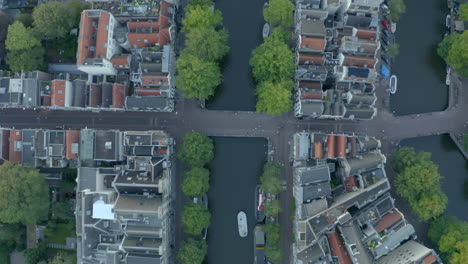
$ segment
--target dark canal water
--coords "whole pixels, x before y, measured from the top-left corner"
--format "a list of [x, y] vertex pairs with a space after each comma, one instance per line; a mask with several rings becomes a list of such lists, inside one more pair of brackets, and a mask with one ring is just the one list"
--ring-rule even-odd
[[261, 33], [263, 25], [262, 7], [265, 1], [261, 0], [216, 0], [215, 7], [222, 11], [224, 19], [224, 25], [227, 29], [230, 36], [228, 42], [230, 47], [230, 51], [223, 64], [223, 82], [214, 98], [207, 103], [207, 108], [212, 110], [255, 111], [255, 88], [252, 77], [249, 62], [252, 50], [256, 48], [261, 43], [262, 39]]
[[[211, 186], [208, 193], [209, 199], [209, 207], [212, 214], [211, 223], [208, 234], [208, 264], [246, 264], [253, 263], [254, 244], [252, 233], [255, 223], [254, 215], [255, 201], [255, 185], [257, 184], [263, 163], [266, 161], [267, 143], [266, 139], [254, 138], [240, 138], [214, 137], [216, 149], [216, 157], [210, 165], [211, 169]], [[241, 238], [238, 233], [237, 214], [241, 210], [246, 213], [248, 222], [249, 233], [246, 238]]]
[[392, 110], [397, 115], [405, 115], [443, 110], [447, 107], [448, 93], [445, 83], [445, 77], [446, 71], [444, 61], [436, 54], [437, 44], [442, 40], [445, 30], [445, 17], [448, 12], [447, 6], [447, 2], [443, 0], [432, 0], [418, 1], [405, 1], [408, 9], [397, 26], [396, 38], [396, 42], [400, 44], [400, 53], [392, 67], [392, 73], [398, 76], [398, 90], [395, 96], [393, 94], [390, 101]]
[[439, 136], [431, 136], [408, 139], [401, 142], [401, 145], [413, 147], [418, 151], [426, 151], [432, 153], [432, 161], [439, 165], [439, 173], [443, 176], [442, 189], [448, 197], [448, 205], [444, 215], [453, 215], [468, 222], [468, 215], [467, 211], [468, 205], [468, 200], [463, 191], [464, 185], [468, 180], [468, 163], [448, 135], [444, 134]]

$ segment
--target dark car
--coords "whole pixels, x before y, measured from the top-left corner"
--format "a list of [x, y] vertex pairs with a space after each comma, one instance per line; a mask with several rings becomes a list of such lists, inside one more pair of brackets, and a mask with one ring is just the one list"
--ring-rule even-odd
[[385, 52], [389, 51], [388, 50], [388, 46], [384, 43], [382, 41], [381, 46], [382, 50]]
[[383, 35], [381, 37], [382, 42], [386, 44], [387, 46], [389, 43], [389, 38], [387, 36]]
[[392, 36], [391, 35], [391, 31], [386, 29], [383, 29], [382, 31], [383, 35], [387, 36], [388, 37]]
[[382, 53], [381, 57], [384, 62], [389, 65], [391, 64], [390, 58], [383, 54]]

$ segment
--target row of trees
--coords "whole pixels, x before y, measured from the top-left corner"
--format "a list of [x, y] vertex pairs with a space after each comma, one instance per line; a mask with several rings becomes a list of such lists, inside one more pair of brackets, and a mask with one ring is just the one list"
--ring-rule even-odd
[[269, 23], [273, 29], [271, 35], [265, 39], [265, 41], [253, 51], [253, 56], [250, 61], [253, 75], [257, 83], [256, 91], [257, 97], [256, 111], [263, 112], [270, 114], [279, 114], [290, 111], [292, 107], [292, 90], [294, 86], [293, 80], [295, 68], [293, 51], [289, 47], [288, 43], [291, 38], [291, 34], [290, 30], [292, 26], [294, 4], [289, 0], [270, 0], [268, 7], [264, 9], [264, 20]]
[[443, 216], [435, 219], [431, 224], [428, 233], [429, 238], [433, 244], [437, 245], [442, 257], [446, 263], [455, 264], [464, 264], [468, 259], [468, 222], [460, 220], [453, 216]]
[[263, 191], [274, 196], [275, 200], [270, 197], [265, 201], [264, 209], [265, 215], [270, 217], [265, 225], [262, 226], [262, 229], [265, 233], [266, 238], [265, 255], [270, 261], [277, 262], [281, 260], [283, 256], [283, 252], [280, 246], [281, 238], [280, 234], [281, 230], [279, 223], [276, 220], [279, 214], [282, 210], [280, 202], [276, 197], [279, 193], [283, 191], [281, 176], [283, 172], [283, 168], [278, 164], [271, 162], [264, 163], [262, 174], [260, 180]]
[[438, 166], [431, 161], [431, 153], [422, 151], [417, 154], [414, 148], [404, 147], [393, 154], [391, 158], [392, 166], [397, 173], [395, 184], [397, 193], [407, 200], [414, 212], [420, 220], [425, 221], [432, 219], [442, 214], [447, 205], [448, 199], [441, 189], [441, 182], [442, 177], [438, 171]]
[[186, 12], [185, 17], [182, 22], [182, 32], [186, 34], [185, 47], [176, 63], [177, 74], [175, 82], [176, 86], [182, 90], [184, 97], [194, 99], [204, 100], [214, 95], [216, 87], [220, 85], [222, 81], [220, 66], [220, 60], [228, 53], [229, 49], [227, 45], [228, 33], [222, 26], [223, 17], [221, 12], [212, 8], [213, 4], [211, 0], [191, 0], [186, 8]]
[[438, 55], [442, 57], [445, 61], [448, 64], [455, 69], [456, 69], [459, 74], [465, 77], [468, 77], [468, 46], [465, 44], [468, 43], [468, 31], [465, 31], [461, 34], [454, 32], [447, 36], [439, 43], [437, 51]]
[[[32, 15], [25, 13], [18, 15], [15, 22], [9, 26], [6, 41], [6, 49], [8, 50], [7, 63], [12, 71], [41, 69], [45, 67], [45, 59], [46, 51], [42, 45], [49, 41], [54, 41], [60, 39], [67, 38], [71, 30], [79, 25], [81, 11], [85, 9], [86, 5], [79, 1], [71, 1], [69, 2], [47, 2], [35, 8]], [[64, 49], [72, 49], [72, 45], [65, 45]]]
[[[178, 153], [179, 159], [192, 166], [191, 170], [185, 173], [182, 185], [182, 190], [185, 195], [191, 197], [203, 197], [209, 189], [210, 171], [203, 167], [207, 164], [214, 158], [214, 145], [212, 139], [202, 133], [196, 132], [191, 132], [184, 135], [182, 146]], [[190, 203], [183, 207], [182, 218], [182, 223], [184, 228], [184, 232], [195, 237], [189, 237], [182, 242], [177, 257], [182, 264], [201, 264], [205, 258], [207, 251], [207, 246], [206, 241], [200, 238], [200, 235], [204, 229], [208, 228], [210, 224], [211, 215], [207, 206], [202, 203]]]
[[402, 13], [403, 15], [406, 11], [406, 5], [404, 1], [405, 0], [391, 0], [389, 4], [390, 18], [391, 16], [392, 21], [396, 22], [400, 20]]

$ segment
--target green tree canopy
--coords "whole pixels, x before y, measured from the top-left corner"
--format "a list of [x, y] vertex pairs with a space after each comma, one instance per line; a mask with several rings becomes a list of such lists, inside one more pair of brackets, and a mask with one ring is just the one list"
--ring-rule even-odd
[[263, 190], [268, 193], [270, 193], [276, 195], [280, 193], [283, 189], [282, 188], [281, 176], [283, 171], [282, 167], [276, 163], [272, 162], [268, 162], [264, 165], [262, 174], [260, 178]]
[[36, 248], [29, 248], [24, 251], [25, 264], [37, 264], [42, 261], [46, 261], [47, 260], [47, 256], [46, 249], [45, 245], [41, 244], [40, 245], [40, 246]]
[[402, 14], [406, 12], [406, 6], [404, 0], [391, 0], [389, 4], [390, 15], [392, 20], [396, 22], [400, 19]]
[[393, 43], [388, 46], [388, 48], [387, 55], [391, 57], [395, 57], [399, 55], [399, 44], [397, 43]]
[[279, 200], [272, 200], [266, 202], [264, 208], [265, 215], [270, 216], [277, 216], [282, 210], [281, 205]]
[[280, 25], [284, 27], [291, 27], [293, 22], [293, 16], [294, 4], [289, 0], [270, 0], [268, 7], [264, 9], [263, 13], [265, 21], [274, 25]]
[[182, 189], [185, 195], [190, 196], [194, 196], [199, 197], [204, 195], [208, 190], [210, 186], [209, 184], [210, 172], [208, 169], [196, 167], [186, 173], [182, 185]]
[[292, 107], [292, 94], [291, 89], [294, 85], [293, 81], [285, 80], [287, 81], [275, 82], [266, 81], [264, 82], [260, 82], [257, 86], [257, 99], [256, 110], [259, 112], [264, 112], [273, 115], [281, 114], [290, 111]]
[[468, 222], [460, 220], [453, 216], [441, 216], [431, 222], [428, 233], [428, 237], [431, 241], [433, 243], [437, 245], [445, 260], [452, 264], [464, 264], [464, 262], [467, 258], [468, 250], [466, 246], [468, 243]]
[[6, 42], [6, 48], [10, 51], [25, 50], [34, 48], [41, 45], [40, 40], [34, 36], [32, 28], [26, 28], [20, 21], [16, 21], [8, 27], [8, 30]]
[[266, 40], [265, 42], [256, 48], [253, 52], [253, 56], [250, 61], [252, 68], [253, 75], [258, 82], [267, 81], [276, 82], [286, 80], [291, 80], [294, 76], [295, 67], [294, 60], [294, 55], [291, 49], [279, 38], [270, 36]]
[[468, 75], [468, 31], [464, 31], [462, 34], [452, 33], [448, 36], [443, 39], [438, 48], [438, 54], [444, 58], [445, 62], [457, 70], [458, 73], [466, 78]]
[[182, 90], [184, 97], [192, 99], [206, 99], [214, 95], [216, 87], [220, 85], [222, 81], [222, 78], [220, 70], [217, 64], [213, 62], [205, 61], [198, 57], [184, 53], [176, 60], [176, 67], [178, 74], [176, 77], [175, 84], [178, 88]]
[[58, 202], [52, 205], [52, 217], [53, 219], [62, 220], [66, 220], [72, 218], [70, 217], [72, 210], [72, 208], [69, 202], [67, 201], [60, 201], [62, 202]]
[[438, 171], [438, 166], [430, 160], [430, 153], [426, 152], [421, 152], [417, 154], [413, 148], [402, 148], [392, 156], [392, 165], [398, 173], [395, 182], [397, 193], [407, 200], [415, 213], [423, 222], [439, 215], [445, 210], [448, 200], [446, 195], [440, 190], [440, 181], [442, 178]]
[[196, 166], [200, 167], [210, 162], [214, 157], [214, 147], [213, 140], [204, 134], [199, 132], [187, 132], [184, 136], [181, 148], [178, 154], [179, 158], [186, 163], [192, 166]]
[[18, 71], [23, 70], [27, 71], [38, 70], [43, 69], [45, 65], [44, 54], [45, 56], [45, 51], [43, 47], [39, 46], [36, 46], [30, 49], [20, 50], [13, 50], [8, 53], [7, 63], [12, 71]]
[[275, 263], [281, 261], [281, 260], [283, 257], [283, 253], [282, 249], [278, 246], [276, 245], [272, 245], [268, 242], [267, 241], [265, 248], [265, 254], [266, 258]]
[[281, 241], [280, 232], [281, 234], [281, 227], [278, 222], [267, 222], [266, 224], [262, 226], [262, 230], [263, 230], [268, 241], [271, 245], [279, 245]]
[[201, 5], [197, 4], [195, 5], [189, 5], [186, 9], [186, 13], [185, 17], [182, 21], [182, 32], [189, 32], [195, 28], [215, 28], [222, 25], [223, 18], [222, 13], [218, 10], [213, 11], [212, 6], [203, 4]]
[[205, 258], [207, 251], [207, 245], [205, 240], [198, 240], [191, 238], [189, 238], [182, 241], [181, 246], [177, 255], [177, 259], [179, 260], [181, 264], [201, 264]]
[[87, 7], [79, 1], [72, 1], [67, 3], [61, 2], [50, 1], [36, 7], [33, 12], [33, 17], [35, 30], [43, 36], [47, 38], [58, 38], [65, 37], [70, 31], [72, 29], [78, 26], [81, 12]]
[[209, 228], [211, 215], [207, 207], [200, 203], [196, 204], [195, 203], [191, 203], [183, 207], [182, 216], [182, 222], [184, 227], [184, 231], [188, 234], [195, 235], [199, 235], [204, 228]]
[[39, 174], [38, 169], [26, 168], [6, 161], [0, 168], [0, 221], [6, 223], [22, 223], [26, 224], [35, 223], [40, 219], [48, 215], [49, 204], [49, 190], [47, 185], [43, 176]]
[[33, 19], [31, 15], [32, 14], [26, 13], [21, 13], [17, 15], [16, 14], [15, 19], [16, 21], [20, 21], [25, 27], [31, 27], [33, 23]]
[[184, 51], [191, 55], [196, 56], [204, 60], [211, 61], [215, 61], [219, 60], [225, 56], [228, 52], [229, 48], [226, 43], [227, 43], [228, 35], [227, 31], [223, 29], [218, 31], [213, 28], [201, 28], [199, 27], [191, 29], [186, 35], [187, 38], [185, 43], [186, 47]]
[[280, 41], [286, 44], [291, 40], [291, 32], [283, 29], [284, 28], [278, 27], [277, 27], [273, 29], [269, 37], [270, 38], [275, 40], [273, 41]]
[[65, 252], [61, 251], [59, 251], [54, 257], [47, 262], [49, 264], [76, 264], [77, 261], [76, 256], [75, 254], [69, 254]]
[[459, 6], [459, 16], [461, 20], [468, 21], [468, 2], [464, 3]]
[[211, 5], [213, 4], [213, 0], [189, 0], [188, 3], [190, 5]]

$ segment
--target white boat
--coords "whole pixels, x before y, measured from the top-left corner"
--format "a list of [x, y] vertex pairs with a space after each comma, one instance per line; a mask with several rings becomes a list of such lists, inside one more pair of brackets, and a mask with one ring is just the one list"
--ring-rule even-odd
[[247, 221], [246, 214], [242, 211], [240, 211], [237, 216], [238, 223], [239, 235], [242, 237], [246, 237], [248, 234]]
[[390, 92], [391, 94], [395, 94], [397, 90], [397, 79], [396, 75], [392, 75], [390, 78], [390, 82], [389, 86], [390, 88]]
[[270, 33], [270, 27], [269, 23], [265, 23], [263, 27], [262, 34], [262, 35], [264, 39], [268, 37]]
[[446, 85], [450, 85], [451, 67], [447, 65], [447, 70], [446, 79], [445, 83], [446, 81]]
[[446, 27], [449, 28], [451, 27], [451, 15], [449, 14], [447, 14], [446, 19]]
[[391, 24], [391, 31], [394, 35], [395, 34], [397, 27], [397, 23], [393, 22]]

